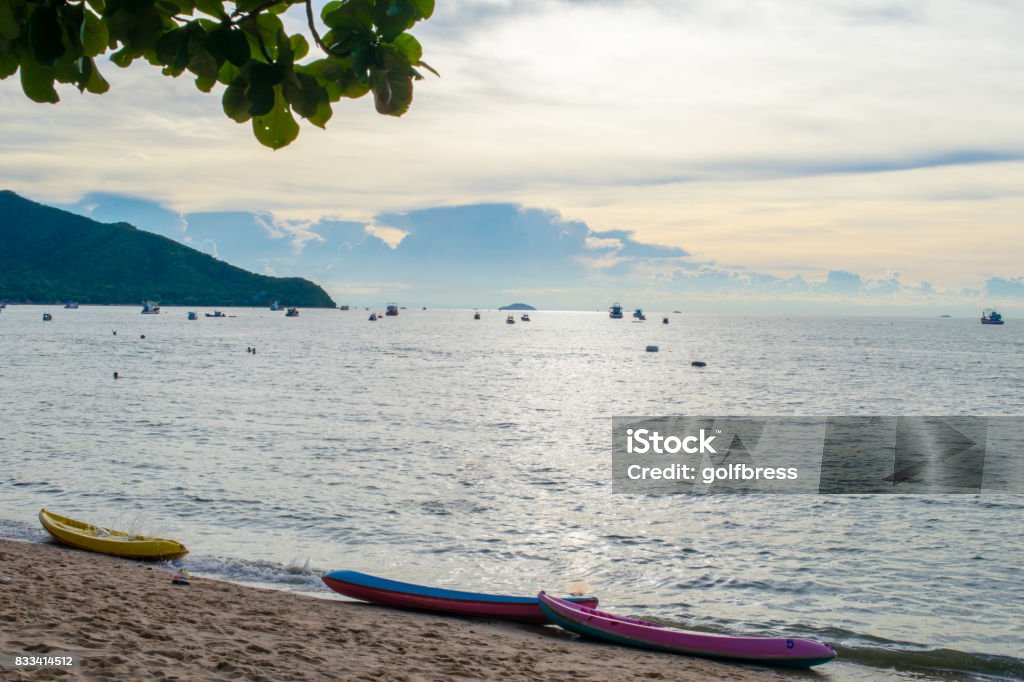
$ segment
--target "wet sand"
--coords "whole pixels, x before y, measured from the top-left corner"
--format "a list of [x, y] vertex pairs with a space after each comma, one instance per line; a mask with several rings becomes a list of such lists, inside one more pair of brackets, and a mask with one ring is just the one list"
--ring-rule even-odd
[[0, 654], [78, 654], [81, 664], [73, 670], [0, 670], [0, 679], [251, 680], [449, 680], [453, 679], [580, 680], [762, 680], [782, 675], [773, 670], [642, 651], [582, 641], [555, 628], [480, 621], [392, 610], [334, 599], [325, 587], [325, 599], [193, 577], [190, 586], [172, 586], [170, 571], [163, 565], [132, 562], [53, 545], [0, 540], [0, 574], [12, 580], [0, 583]]

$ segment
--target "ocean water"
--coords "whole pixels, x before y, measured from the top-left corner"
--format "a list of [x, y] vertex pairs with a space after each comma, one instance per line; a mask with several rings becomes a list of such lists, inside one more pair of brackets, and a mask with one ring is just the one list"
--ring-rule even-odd
[[840, 659], [816, 670], [822, 679], [1024, 679], [1023, 495], [873, 496], [644, 496], [611, 494], [611, 420], [614, 415], [1024, 415], [1024, 323], [984, 328], [975, 319], [807, 318], [672, 315], [668, 326], [653, 312], [645, 323], [609, 319], [605, 313], [535, 312], [531, 323], [504, 324], [505, 313], [416, 309], [368, 323], [366, 311], [302, 311], [298, 319], [261, 309], [231, 309], [227, 318], [187, 321], [185, 309], [166, 308], [158, 316], [141, 316], [137, 308], [9, 306], [0, 320], [0, 536], [47, 541], [35, 518], [40, 506], [96, 523], [180, 538], [192, 551], [183, 563], [195, 574], [330, 596], [317, 575], [343, 567], [438, 586], [520, 594], [586, 588], [599, 594], [606, 609], [714, 632], [805, 636], [834, 643]]

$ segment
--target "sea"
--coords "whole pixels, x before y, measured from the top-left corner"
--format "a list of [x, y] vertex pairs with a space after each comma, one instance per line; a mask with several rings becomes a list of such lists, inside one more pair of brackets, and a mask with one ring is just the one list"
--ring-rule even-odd
[[334, 598], [318, 578], [325, 570], [352, 569], [427, 585], [501, 593], [593, 591], [607, 610], [707, 632], [806, 637], [833, 643], [839, 658], [811, 673], [783, 673], [826, 680], [923, 679], [1024, 679], [1024, 495], [984, 493], [949, 495], [645, 495], [612, 493], [612, 418], [621, 415], [1024, 415], [1024, 322], [982, 327], [976, 318], [722, 316], [649, 312], [647, 321], [610, 320], [606, 312], [532, 312], [532, 321], [507, 324], [505, 312], [408, 308], [372, 323], [366, 310], [301, 310], [298, 317], [256, 308], [224, 309], [225, 317], [188, 320], [185, 308], [163, 308], [159, 315], [139, 315], [139, 307], [9, 305], [0, 322], [0, 537], [47, 543], [36, 516], [42, 507], [92, 523], [181, 539], [192, 552], [180, 562], [195, 575]]

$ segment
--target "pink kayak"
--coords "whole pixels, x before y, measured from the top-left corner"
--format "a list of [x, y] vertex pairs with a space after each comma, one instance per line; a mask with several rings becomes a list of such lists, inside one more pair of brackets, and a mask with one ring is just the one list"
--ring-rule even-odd
[[811, 640], [778, 638], [741, 637], [691, 632], [640, 620], [622, 617], [598, 611], [585, 605], [576, 604], [550, 596], [541, 591], [538, 596], [543, 612], [551, 622], [580, 635], [634, 647], [680, 654], [795, 667], [809, 667], [829, 662], [837, 655], [830, 645]]
[[[459, 591], [418, 585], [386, 579], [354, 571], [342, 570], [329, 573], [322, 577], [323, 582], [333, 590], [351, 598], [391, 607], [431, 611], [464, 616], [471, 616], [543, 624], [549, 623], [547, 617], [542, 613], [539, 600], [535, 597], [521, 597]], [[595, 607], [599, 601], [594, 597], [570, 598], [566, 603], [576, 603]]]

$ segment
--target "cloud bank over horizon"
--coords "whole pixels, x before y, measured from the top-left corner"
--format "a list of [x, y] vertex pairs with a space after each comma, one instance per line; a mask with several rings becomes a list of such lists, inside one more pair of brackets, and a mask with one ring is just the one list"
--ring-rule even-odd
[[555, 211], [510, 204], [480, 204], [383, 213], [366, 222], [335, 219], [308, 221], [275, 217], [272, 213], [222, 212], [178, 213], [154, 201], [92, 192], [64, 208], [105, 222], [123, 221], [176, 240], [244, 268], [265, 274], [307, 277], [323, 285], [339, 302], [360, 305], [378, 304], [387, 300], [404, 300], [416, 305], [491, 307], [518, 297], [545, 308], [590, 309], [605, 307], [613, 300], [631, 300], [650, 308], [735, 311], [848, 311], [952, 306], [972, 310], [982, 303], [1024, 300], [1024, 277], [990, 277], [979, 280], [975, 289], [943, 290], [926, 281], [911, 281], [895, 270], [876, 278], [836, 268], [787, 277], [699, 258], [683, 248], [640, 241], [630, 229], [594, 230], [582, 221], [566, 219]]

